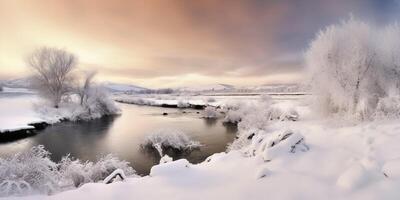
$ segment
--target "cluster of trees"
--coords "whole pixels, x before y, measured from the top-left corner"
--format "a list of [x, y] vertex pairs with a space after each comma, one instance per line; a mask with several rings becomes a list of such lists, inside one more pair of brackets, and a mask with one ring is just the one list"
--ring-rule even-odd
[[85, 109], [86, 109], [89, 115], [95, 111], [100, 115], [109, 114], [113, 114], [116, 110], [114, 106], [103, 89], [93, 84], [93, 78], [97, 74], [93, 72], [87, 73], [77, 73], [76, 70], [78, 62], [77, 56], [63, 49], [43, 47], [36, 50], [28, 57], [27, 62], [28, 66], [34, 71], [33, 81], [33, 85], [40, 95], [50, 102], [54, 108], [59, 108], [60, 103], [70, 101], [74, 97], [78, 97], [79, 104]]
[[[318, 103], [323, 112], [329, 114], [343, 114], [363, 120], [373, 117], [379, 112], [386, 112], [382, 114], [398, 114], [400, 109], [397, 99], [400, 91], [400, 26], [397, 24], [389, 25], [382, 28], [378, 28], [352, 18], [337, 25], [330, 26], [320, 32], [311, 44], [306, 56], [306, 61], [310, 76], [312, 90], [318, 97]], [[388, 105], [392, 103], [396, 103], [396, 105]]]

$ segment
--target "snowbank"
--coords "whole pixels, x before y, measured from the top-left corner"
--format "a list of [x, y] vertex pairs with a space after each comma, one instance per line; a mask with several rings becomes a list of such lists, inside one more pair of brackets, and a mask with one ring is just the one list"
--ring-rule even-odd
[[92, 98], [89, 101], [88, 106], [83, 106], [75, 101], [71, 100], [67, 102], [61, 103], [59, 108], [55, 108], [42, 101], [35, 93], [30, 92], [30, 90], [22, 89], [12, 89], [6, 94], [0, 94], [0, 133], [13, 133], [18, 131], [22, 133], [25, 132], [19, 130], [25, 130], [30, 131], [36, 128], [34, 124], [44, 124], [42, 123], [52, 124], [60, 122], [64, 120], [76, 121], [81, 120], [89, 120], [99, 118], [106, 115], [114, 115], [120, 113], [120, 110], [115, 104], [113, 100], [108, 97], [105, 93], [99, 92]]
[[7, 96], [2, 96], [5, 94], [0, 94], [0, 134], [4, 132], [11, 132], [20, 130], [25, 129], [34, 129], [34, 126], [28, 124], [41, 122], [46, 121], [39, 116], [34, 110], [33, 102], [38, 100], [35, 95], [29, 95]]

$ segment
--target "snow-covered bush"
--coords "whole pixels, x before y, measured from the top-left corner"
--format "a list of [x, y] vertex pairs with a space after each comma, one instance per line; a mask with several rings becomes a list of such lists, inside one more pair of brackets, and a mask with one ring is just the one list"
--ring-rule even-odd
[[239, 102], [229, 103], [224, 107], [226, 114], [224, 122], [234, 123], [238, 124], [239, 129], [245, 130], [250, 129], [264, 129], [268, 124], [272, 120], [297, 120], [298, 115], [295, 111], [291, 112], [283, 112], [280, 108], [272, 106], [272, 99], [268, 96], [262, 96], [258, 101], [252, 102]]
[[230, 123], [237, 124], [241, 121], [242, 117], [242, 112], [238, 110], [228, 110], [226, 113], [224, 120], [225, 123]]
[[59, 189], [58, 182], [60, 177], [57, 168], [57, 164], [50, 160], [50, 153], [44, 149], [45, 148], [41, 145], [32, 148], [26, 152], [22, 152], [6, 158], [0, 158], [0, 196], [23, 195], [34, 193], [51, 193], [56, 191]]
[[83, 162], [78, 159], [74, 159], [69, 156], [63, 157], [59, 165], [60, 172], [62, 176], [63, 184], [65, 185], [69, 185], [73, 184], [76, 188], [84, 184], [90, 182], [97, 182], [102, 181], [117, 169], [121, 169], [125, 175], [130, 176], [135, 174], [134, 168], [130, 167], [128, 162], [121, 160], [111, 154], [101, 157], [97, 162]]
[[92, 87], [88, 93], [87, 102], [83, 104], [83, 108], [84, 108], [86, 112], [82, 113], [82, 115], [78, 118], [85, 120], [87, 120], [101, 117], [107, 115], [114, 115], [119, 113], [120, 109], [116, 106], [115, 101], [111, 99], [109, 94], [106, 91], [106, 90], [101, 87]]
[[328, 27], [319, 33], [311, 44], [306, 56], [306, 62], [310, 73], [311, 85], [312, 90], [317, 96], [316, 101], [314, 105], [318, 105], [318, 109], [324, 114], [330, 115], [334, 114], [362, 120], [371, 119], [375, 114], [378, 104], [381, 98], [386, 98], [391, 90], [399, 91], [400, 87], [400, 45], [398, 38], [400, 31], [399, 25], [392, 25], [385, 28], [378, 28], [357, 20], [351, 19], [337, 25], [333, 25]]
[[144, 148], [151, 148], [157, 150], [161, 157], [163, 156], [163, 152], [167, 149], [171, 149], [181, 151], [186, 151], [194, 149], [200, 147], [201, 145], [200, 143], [191, 139], [183, 132], [178, 130], [168, 129], [160, 129], [147, 136], [145, 140], [142, 144], [141, 146]]
[[60, 163], [53, 162], [50, 158], [50, 153], [41, 145], [30, 148], [27, 152], [22, 152], [6, 158], [0, 158], [0, 197], [7, 196], [23, 195], [39, 193], [44, 194], [49, 194], [80, 186], [85, 183], [94, 182], [101, 182], [115, 170], [120, 169], [128, 176], [133, 176], [135, 172], [128, 162], [120, 160], [114, 156], [110, 155], [105, 156], [94, 162], [83, 162], [77, 159], [73, 159], [68, 155], [61, 160]]
[[205, 118], [211, 119], [212, 118], [217, 118], [218, 116], [218, 112], [216, 108], [211, 106], [207, 106], [202, 113], [202, 116]]
[[190, 107], [190, 104], [186, 101], [182, 100], [178, 100], [177, 107], [180, 108], [186, 108]]

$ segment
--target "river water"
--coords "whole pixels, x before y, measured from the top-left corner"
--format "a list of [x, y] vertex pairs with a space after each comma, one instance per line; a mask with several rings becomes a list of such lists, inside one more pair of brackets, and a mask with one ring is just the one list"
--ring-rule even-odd
[[[141, 175], [145, 175], [149, 173], [150, 169], [153, 165], [158, 164], [160, 158], [157, 152], [143, 150], [140, 144], [145, 140], [146, 136], [157, 130], [164, 129], [174, 129], [179, 130], [185, 133], [191, 138], [203, 144], [200, 148], [189, 153], [171, 155], [176, 159], [181, 158], [185, 158], [194, 163], [200, 162], [214, 153], [225, 151], [227, 145], [234, 140], [237, 131], [235, 126], [231, 125], [224, 125], [221, 119], [213, 120], [202, 119], [199, 110], [166, 108], [133, 105], [127, 104], [119, 104], [122, 110], [122, 115], [115, 117], [107, 117], [87, 122], [65, 122], [50, 126], [31, 137], [7, 143], [0, 143], [0, 156], [7, 156], [30, 148], [39, 144], [44, 145], [47, 150], [51, 153], [51, 157], [54, 161], [58, 161], [64, 156], [68, 154], [78, 159], [95, 161], [100, 156], [111, 153], [122, 159], [130, 162], [132, 167]], [[163, 113], [169, 113], [164, 116]]]

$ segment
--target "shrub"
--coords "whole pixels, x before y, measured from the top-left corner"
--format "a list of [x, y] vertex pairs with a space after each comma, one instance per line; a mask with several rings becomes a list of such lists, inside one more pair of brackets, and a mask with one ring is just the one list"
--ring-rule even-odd
[[128, 162], [119, 159], [112, 155], [107, 155], [94, 162], [83, 162], [78, 159], [74, 159], [69, 156], [63, 157], [59, 164], [54, 162], [50, 159], [50, 153], [41, 145], [30, 148], [27, 152], [22, 152], [6, 158], [0, 158], [0, 197], [14, 195], [24, 195], [36, 193], [48, 194], [58, 192], [67, 189], [80, 186], [85, 183], [94, 182], [100, 182], [117, 169], [121, 169], [128, 176], [133, 176], [135, 172]]

